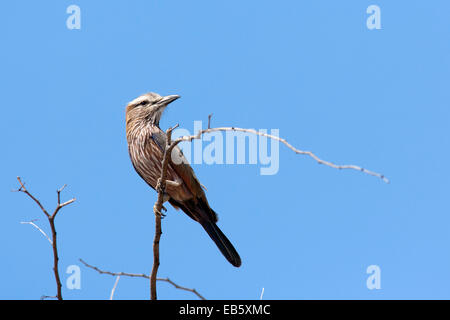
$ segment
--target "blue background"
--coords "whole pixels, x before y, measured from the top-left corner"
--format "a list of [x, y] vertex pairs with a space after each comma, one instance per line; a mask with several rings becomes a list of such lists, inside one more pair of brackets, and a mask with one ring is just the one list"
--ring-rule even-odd
[[[49, 233], [46, 219], [35, 204], [23, 194], [10, 192], [18, 187], [16, 176], [21, 176], [32, 193], [51, 211], [56, 203], [56, 189], [67, 182], [62, 199], [78, 198], [57, 216], [62, 284], [66, 283], [68, 265], [81, 266], [81, 290], [62, 289], [66, 299], [108, 299], [116, 278], [83, 267], [79, 258], [108, 271], [151, 272], [154, 223], [152, 207], [157, 195], [135, 173], [128, 158], [124, 124], [124, 105], [142, 93], [179, 94], [183, 97], [168, 108], [160, 125], [164, 129], [177, 123], [192, 131], [194, 120], [204, 120], [213, 112], [212, 125], [280, 129], [280, 134], [298, 148], [314, 151], [319, 157], [341, 164], [356, 164], [386, 174], [392, 184], [356, 171], [338, 170], [323, 166], [280, 145], [280, 171], [274, 176], [260, 176], [258, 165], [193, 165], [199, 178], [208, 189], [208, 200], [220, 216], [219, 225], [239, 250], [244, 263], [238, 270], [227, 263], [199, 225], [171, 208], [163, 222], [160, 276], [196, 289], [208, 299], [259, 299], [263, 287], [265, 299], [450, 299], [449, 166], [449, 137], [450, 6], [448, 1], [127, 1], [10, 1], [0, 4], [1, 63], [0, 84], [2, 107], [0, 174], [1, 227], [0, 238], [0, 299], [33, 299], [55, 294], [51, 249], [46, 239], [33, 228], [19, 223], [38, 218], [37, 223]], [[148, 299], [148, 281], [121, 277], [115, 293], [115, 299]], [[196, 299], [191, 293], [177, 290], [164, 282], [158, 285], [160, 299]], [[66, 8], [73, 3], [81, 7], [81, 30], [68, 30]], [[366, 8], [373, 3], [381, 7], [381, 30], [368, 30]], [[366, 286], [368, 265], [381, 267], [381, 290], [369, 290]]]

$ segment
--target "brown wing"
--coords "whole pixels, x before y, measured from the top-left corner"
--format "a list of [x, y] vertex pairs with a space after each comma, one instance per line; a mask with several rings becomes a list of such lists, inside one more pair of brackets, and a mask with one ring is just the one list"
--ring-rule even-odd
[[[171, 156], [169, 160], [168, 172], [177, 177], [182, 181], [184, 186], [188, 189], [193, 196], [202, 198], [206, 198], [200, 183], [197, 178], [192, 168], [187, 160], [182, 153], [181, 149], [177, 145], [172, 151]], [[163, 156], [162, 153], [167, 139], [166, 135], [162, 130], [157, 127], [153, 127], [151, 135], [156, 144], [159, 148], [158, 152], [161, 160]]]
[[[193, 200], [192, 204], [185, 203], [186, 206], [191, 205], [199, 205], [205, 209], [204, 211], [213, 221], [217, 221], [217, 217], [213, 210], [209, 206], [206, 196], [199, 181], [196, 176], [192, 168], [187, 160], [184, 156], [180, 148], [177, 145], [172, 152], [168, 167], [168, 174], [176, 179], [172, 181], [182, 182], [180, 186], [176, 187], [167, 187], [167, 193], [175, 200], [179, 203], [180, 202], [188, 200]], [[161, 160], [162, 158], [162, 154], [167, 138], [165, 133], [160, 129], [156, 127], [152, 127], [152, 138], [158, 146], [161, 154]], [[179, 195], [184, 194], [187, 190], [191, 196], [188, 198], [180, 199]]]
[[[153, 129], [146, 128], [147, 130], [142, 130], [140, 134], [128, 140], [129, 142], [129, 152], [132, 163], [136, 171], [145, 182], [155, 189], [161, 174], [161, 163], [163, 156], [160, 139], [158, 139], [158, 132], [152, 132]], [[180, 201], [192, 198], [193, 194], [189, 190], [184, 184], [182, 179], [170, 165], [169, 166], [167, 172], [167, 179], [176, 182], [180, 182], [180, 187], [171, 190], [169, 185], [166, 191], [170, 196]]]
[[[199, 222], [203, 220], [217, 222], [217, 215], [210, 207], [203, 190], [190, 165], [183, 155], [180, 148], [175, 147], [170, 158], [167, 171], [167, 179], [176, 183], [179, 185], [166, 184], [166, 192], [170, 197], [169, 202], [176, 208], [180, 208], [193, 219]], [[140, 130], [137, 135], [132, 136], [132, 132], [127, 137], [129, 144], [129, 152], [134, 168], [144, 181], [155, 189], [161, 174], [161, 163], [163, 156], [163, 151], [166, 141], [166, 134], [156, 126], [147, 126], [144, 130]]]

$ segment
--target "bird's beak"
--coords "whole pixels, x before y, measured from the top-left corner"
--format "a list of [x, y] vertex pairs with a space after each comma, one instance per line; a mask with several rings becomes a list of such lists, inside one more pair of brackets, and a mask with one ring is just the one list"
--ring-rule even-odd
[[181, 97], [178, 95], [169, 95], [164, 97], [158, 102], [159, 105], [164, 106], [168, 105], [169, 104], [179, 98]]

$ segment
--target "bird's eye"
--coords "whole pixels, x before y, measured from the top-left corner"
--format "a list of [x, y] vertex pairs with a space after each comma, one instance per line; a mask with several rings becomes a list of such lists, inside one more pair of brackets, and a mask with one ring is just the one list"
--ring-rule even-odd
[[142, 101], [135, 106], [141, 106], [146, 104], [146, 103], [145, 99], [144, 101]]

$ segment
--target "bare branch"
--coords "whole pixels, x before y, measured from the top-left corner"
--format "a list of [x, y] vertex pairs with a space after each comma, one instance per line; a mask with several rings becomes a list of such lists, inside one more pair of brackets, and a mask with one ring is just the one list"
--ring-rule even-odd
[[64, 190], [67, 185], [65, 183], [61, 188], [57, 190], [57, 202], [59, 206], [60, 203], [60, 193]]
[[182, 290], [191, 292], [198, 296], [201, 300], [206, 300], [203, 296], [198, 293], [195, 289], [188, 288], [181, 286], [178, 285], [168, 278], [160, 278], [156, 279], [159, 281], [164, 281], [169, 283], [175, 287], [176, 288]]
[[[53, 217], [54, 218], [59, 211], [59, 210], [68, 205], [72, 203], [77, 199], [74, 198], [72, 199], [71, 199], [61, 204], [58, 204], [56, 208], [51, 217]], [[59, 193], [58, 196], [59, 198]]]
[[208, 115], [208, 129], [212, 128], [210, 127], [211, 123], [211, 119], [213, 115], [213, 113], [212, 113]]
[[174, 146], [171, 148], [171, 136], [174, 129], [178, 127], [178, 124], [172, 128], [169, 128], [166, 133], [167, 137], [162, 163], [161, 171], [161, 175], [158, 181], [156, 188], [158, 195], [157, 200], [153, 208], [155, 215], [155, 234], [153, 244], [153, 252], [154, 256], [153, 263], [150, 280], [150, 296], [152, 300], [156, 300], [157, 298], [156, 282], [158, 269], [160, 264], [159, 257], [159, 244], [162, 232], [161, 223], [161, 211], [163, 206], [166, 183], [167, 172], [169, 157]]
[[173, 147], [177, 144], [183, 141], [191, 141], [195, 139], [199, 139], [205, 134], [213, 132], [226, 131], [230, 131], [245, 132], [250, 133], [261, 136], [278, 141], [282, 143], [297, 154], [304, 155], [308, 156], [315, 160], [318, 164], [322, 164], [336, 169], [351, 169], [362, 172], [369, 175], [377, 177], [381, 179], [386, 183], [389, 183], [389, 179], [382, 174], [372, 171], [366, 169], [356, 165], [338, 165], [320, 158], [310, 151], [306, 151], [298, 149], [288, 143], [286, 139], [252, 129], [248, 129], [232, 127], [227, 127], [210, 128], [206, 129], [200, 130], [196, 135], [184, 136], [180, 137], [172, 142]]
[[110, 297], [110, 300], [113, 300], [114, 294], [118, 283], [120, 279], [120, 276], [117, 276], [116, 280], [112, 289]]
[[137, 277], [149, 279], [150, 278], [148, 275], [144, 274], [137, 274], [121, 272], [115, 272], [105, 271], [98, 268], [94, 266], [89, 264], [83, 260], [81, 259], [78, 260], [85, 265], [85, 266], [94, 270], [101, 274], [107, 274], [113, 276], [118, 276]]
[[29, 224], [31, 225], [41, 232], [47, 239], [51, 245], [53, 245], [52, 241], [48, 235], [38, 226], [37, 226], [34, 222], [32, 222], [37, 220], [32, 220], [33, 221], [24, 222], [19, 222], [22, 224]]
[[47, 217], [51, 217], [50, 216], [39, 200], [38, 200], [25, 188], [25, 184], [23, 183], [22, 182], [20, 177], [17, 177], [17, 179], [20, 185], [20, 188], [15, 191], [19, 192], [23, 192], [24, 193], [32, 199], [32, 200], [36, 202], [36, 203]]
[[[40, 201], [36, 198], [25, 188], [25, 184], [22, 182], [20, 177], [16, 177], [21, 187], [15, 191], [24, 193], [28, 196], [36, 203], [43, 212], [47, 218], [49, 223], [52, 234], [51, 240], [44, 231], [31, 221], [32, 222], [21, 222], [30, 224], [36, 228], [47, 238], [50, 243], [52, 247], [53, 255], [53, 268], [57, 289], [57, 293], [56, 297], [58, 300], [62, 300], [62, 286], [60, 278], [58, 265], [59, 261], [58, 251], [57, 246], [57, 234], [55, 224], [55, 218], [60, 209], [74, 202], [75, 198], [72, 199], [61, 204], [60, 195], [61, 191], [67, 186], [65, 185], [61, 188], [57, 190], [57, 205], [51, 216], [43, 206]], [[45, 298], [51, 298], [53, 297], [47, 296], [42, 296]]]
[[[84, 260], [80, 259], [78, 260], [85, 265], [85, 266], [94, 270], [101, 274], [104, 274], [119, 277], [123, 276], [127, 277], [140, 278], [150, 279], [150, 276], [146, 274], [127, 273], [125, 272], [114, 272], [102, 270], [95, 266], [91, 265], [87, 263]], [[171, 279], [167, 278], [158, 278], [155, 280], [166, 282], [178, 289], [194, 293], [196, 296], [203, 300], [207, 300], [195, 289], [193, 289], [181, 286], [172, 281]]]

